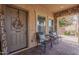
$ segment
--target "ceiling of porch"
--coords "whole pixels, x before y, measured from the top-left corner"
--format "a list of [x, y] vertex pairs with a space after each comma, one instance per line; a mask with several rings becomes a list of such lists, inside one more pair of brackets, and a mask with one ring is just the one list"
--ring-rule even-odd
[[63, 10], [65, 10], [69, 8], [71, 8], [77, 6], [77, 4], [48, 4], [44, 5], [41, 5], [47, 8], [48, 9], [50, 9], [48, 10], [54, 13], [59, 12]]
[[31, 7], [35, 8], [38, 7], [39, 9], [39, 6], [44, 8], [48, 10], [53, 13], [59, 12], [63, 10], [64, 10], [77, 6], [79, 4], [22, 4], [21, 6], [21, 4], [18, 6], [23, 7], [24, 7], [25, 10], [29, 5], [29, 9]]

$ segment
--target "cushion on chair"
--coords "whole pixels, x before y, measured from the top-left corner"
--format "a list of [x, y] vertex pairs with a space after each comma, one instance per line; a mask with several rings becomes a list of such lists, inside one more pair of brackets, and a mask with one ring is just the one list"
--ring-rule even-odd
[[40, 42], [44, 42], [45, 40], [45, 35], [39, 35], [40, 39]]

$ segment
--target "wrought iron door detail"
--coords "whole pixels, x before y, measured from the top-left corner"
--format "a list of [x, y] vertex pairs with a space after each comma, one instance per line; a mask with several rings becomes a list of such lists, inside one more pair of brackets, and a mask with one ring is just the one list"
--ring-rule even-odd
[[17, 18], [18, 19], [15, 19], [12, 23], [12, 29], [17, 30], [15, 31], [20, 31], [22, 29], [23, 25], [21, 21]]
[[19, 17], [19, 11], [18, 9], [18, 14], [14, 21], [12, 21], [12, 29], [16, 31], [16, 32], [20, 32], [23, 27], [23, 24]]

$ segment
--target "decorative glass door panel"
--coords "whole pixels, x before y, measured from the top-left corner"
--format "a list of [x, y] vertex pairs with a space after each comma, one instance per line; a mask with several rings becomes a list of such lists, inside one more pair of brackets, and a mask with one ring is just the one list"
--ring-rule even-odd
[[[45, 27], [45, 17], [42, 16], [38, 16], [37, 19], [37, 31], [40, 35], [45, 35], [46, 30]], [[43, 39], [38, 40], [41, 42], [45, 40]], [[40, 36], [42, 37], [44, 36]]]
[[38, 32], [42, 32], [45, 33], [45, 17], [39, 16], [38, 17], [37, 25], [38, 27]]
[[54, 30], [54, 21], [52, 20], [48, 20], [48, 30], [49, 32], [53, 32]]

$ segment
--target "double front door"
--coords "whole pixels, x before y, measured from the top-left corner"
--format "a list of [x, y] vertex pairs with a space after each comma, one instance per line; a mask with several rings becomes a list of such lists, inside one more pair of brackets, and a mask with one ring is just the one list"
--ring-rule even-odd
[[5, 28], [7, 36], [7, 41], [8, 53], [16, 51], [23, 48], [27, 47], [27, 12], [19, 9], [14, 8], [9, 6], [5, 6], [4, 10], [5, 22]]

